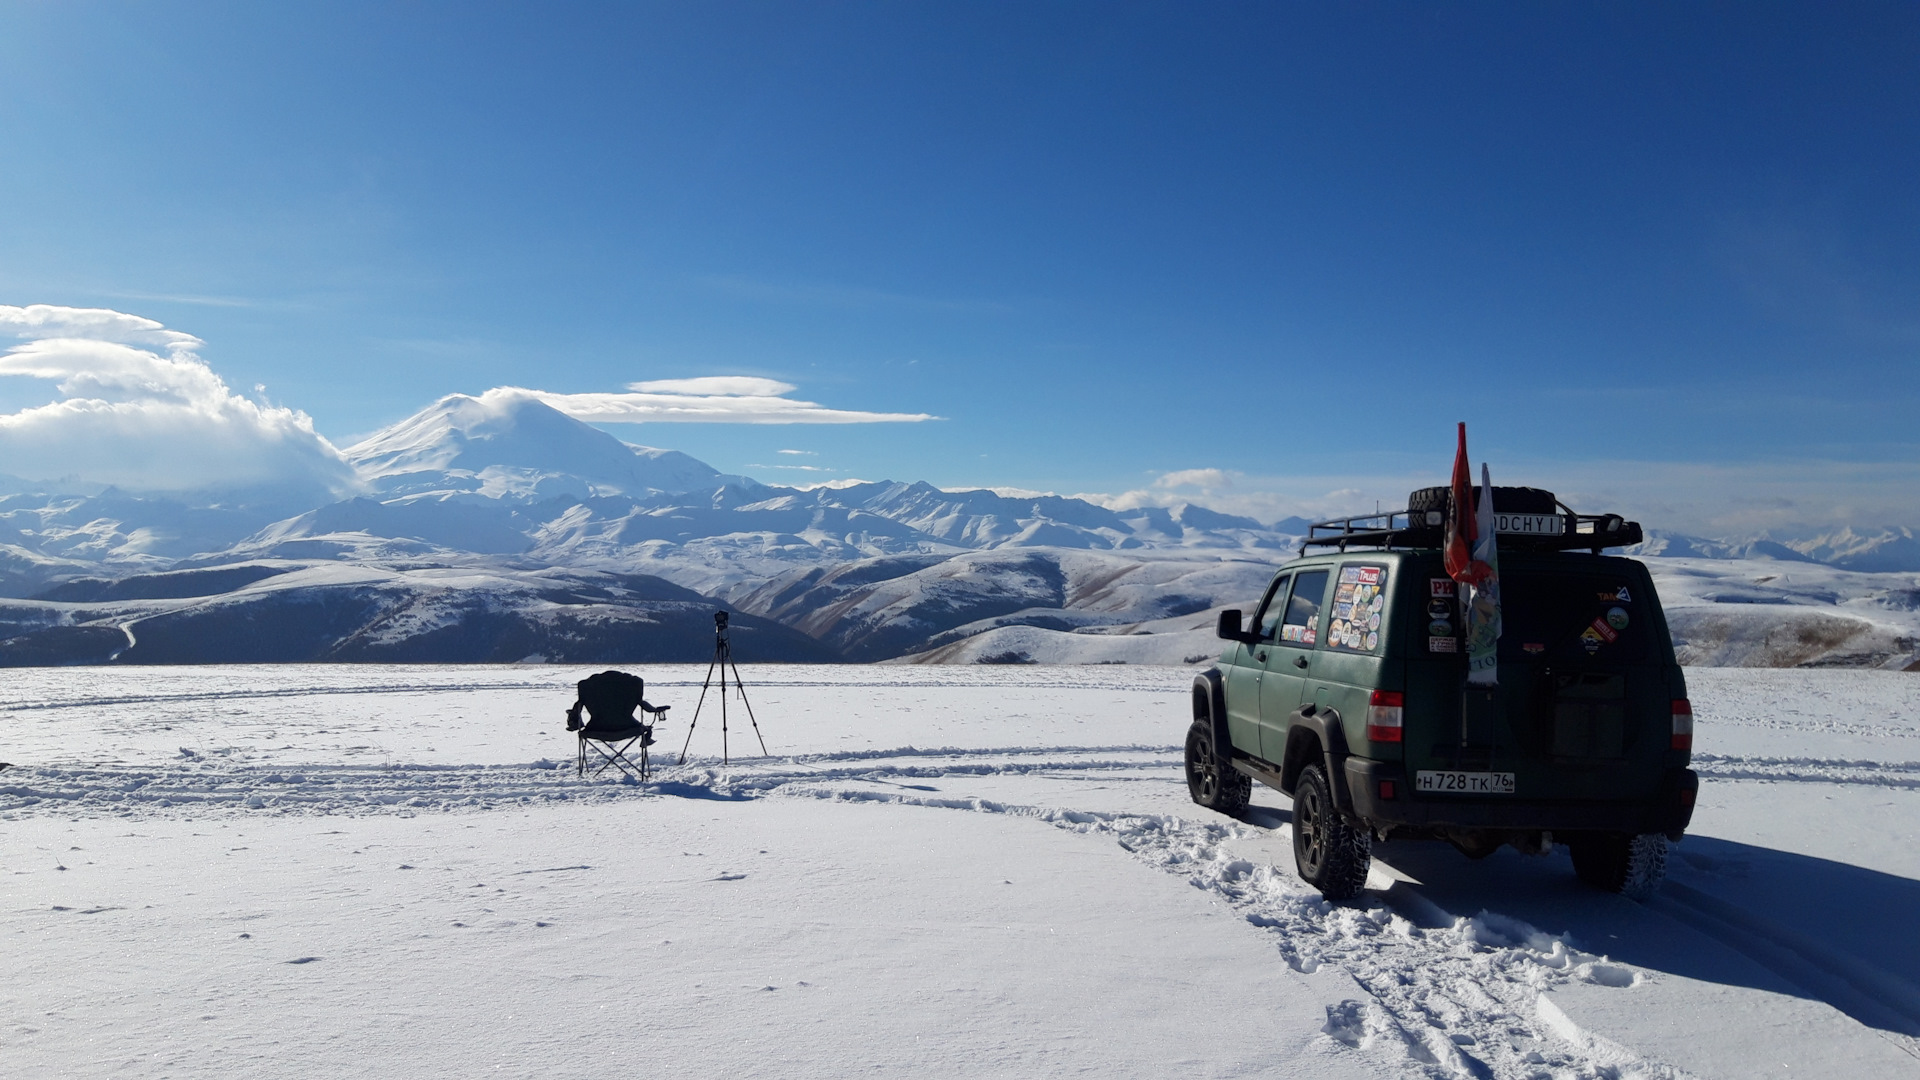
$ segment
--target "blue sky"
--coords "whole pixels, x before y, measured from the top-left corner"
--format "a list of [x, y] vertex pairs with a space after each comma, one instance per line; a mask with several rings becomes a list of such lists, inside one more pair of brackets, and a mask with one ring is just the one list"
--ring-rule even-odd
[[[1670, 526], [1705, 530], [1829, 523], [1920, 525], [1920, 198], [1920, 9], [1900, 4], [989, 4], [351, 5], [0, 3], [0, 303], [114, 308], [187, 332], [230, 387], [309, 413], [317, 430], [341, 445], [448, 394], [513, 384], [559, 395], [614, 393], [638, 381], [754, 375], [830, 409], [939, 416], [936, 420], [840, 425], [610, 424], [609, 431], [776, 482], [864, 476], [1205, 502], [1264, 515], [1368, 506], [1444, 477], [1458, 418], [1499, 482], [1536, 482]], [[44, 378], [0, 379], [0, 410], [19, 410], [59, 396]]]

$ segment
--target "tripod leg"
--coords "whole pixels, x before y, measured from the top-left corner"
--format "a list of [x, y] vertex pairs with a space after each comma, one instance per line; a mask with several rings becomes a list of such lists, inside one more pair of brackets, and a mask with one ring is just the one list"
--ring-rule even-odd
[[[770, 756], [764, 743], [764, 738], [760, 731], [744, 690], [744, 685], [740, 678], [737, 667], [733, 662], [729, 652], [728, 661], [728, 666], [732, 669], [735, 686], [742, 704], [746, 707], [754, 732], [761, 745], [763, 756]], [[724, 687], [725, 671], [722, 675]]]
[[680, 757], [679, 764], [684, 765], [687, 751], [693, 733], [715, 668], [719, 661], [720, 651], [717, 645], [714, 658], [710, 663], [709, 670], [703, 684], [701, 694], [696, 705], [696, 709], [690, 724]]
[[728, 741], [727, 692], [726, 668], [730, 660], [730, 643], [721, 638], [716, 648], [716, 661], [720, 666], [720, 697], [723, 737], [723, 764], [730, 764]]

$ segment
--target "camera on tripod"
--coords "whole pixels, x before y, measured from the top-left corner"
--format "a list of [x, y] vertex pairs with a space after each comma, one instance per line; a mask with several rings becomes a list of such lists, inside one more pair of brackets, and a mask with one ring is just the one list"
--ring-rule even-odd
[[767, 751], [736, 666], [733, 661], [728, 633], [729, 625], [729, 612], [722, 610], [714, 612], [715, 634], [715, 648], [680, 756], [680, 764], [685, 764], [687, 752], [709, 690], [715, 688], [715, 673], [719, 676], [717, 687], [720, 707], [723, 755], [723, 764], [730, 762], [728, 718], [729, 673], [732, 681], [732, 691], [745, 709], [764, 757]]

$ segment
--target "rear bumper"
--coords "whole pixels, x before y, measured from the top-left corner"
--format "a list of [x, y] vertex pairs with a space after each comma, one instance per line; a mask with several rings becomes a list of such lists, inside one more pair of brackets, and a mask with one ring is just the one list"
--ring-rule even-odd
[[[1372, 824], [1426, 828], [1484, 829], [1526, 831], [1591, 831], [1678, 834], [1689, 825], [1698, 785], [1697, 775], [1690, 769], [1669, 769], [1656, 799], [1626, 802], [1522, 801], [1500, 798], [1453, 796], [1414, 796], [1402, 765], [1348, 757], [1343, 766], [1354, 814]], [[1381, 798], [1382, 781], [1392, 781], [1393, 799]]]

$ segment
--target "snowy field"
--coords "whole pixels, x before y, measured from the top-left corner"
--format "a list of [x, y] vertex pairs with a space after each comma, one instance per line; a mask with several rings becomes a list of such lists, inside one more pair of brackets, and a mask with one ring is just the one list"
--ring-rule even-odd
[[[546, 667], [298, 667], [10, 669], [0, 681], [0, 918], [8, 977], [0, 987], [0, 1071], [8, 1076], [231, 1077], [709, 1076], [1920, 1077], [1920, 673], [1691, 669], [1703, 785], [1699, 810], [1662, 892], [1644, 906], [1577, 885], [1564, 853], [1468, 860], [1443, 845], [1385, 843], [1363, 902], [1330, 907], [1292, 876], [1286, 798], [1261, 788], [1244, 823], [1188, 803], [1177, 766], [1190, 671], [1139, 667], [742, 667], [769, 758], [735, 705], [725, 766], [717, 715], [703, 713], [687, 766], [661, 768], [648, 786], [575, 779], [562, 713], [583, 670]], [[678, 753], [704, 668], [646, 668], [651, 700], [675, 706], [658, 749]]]

